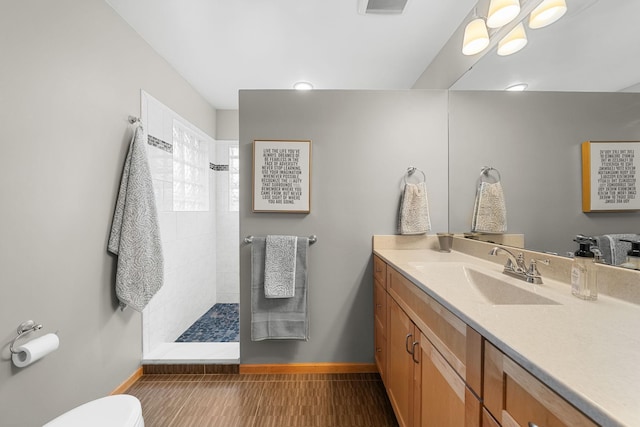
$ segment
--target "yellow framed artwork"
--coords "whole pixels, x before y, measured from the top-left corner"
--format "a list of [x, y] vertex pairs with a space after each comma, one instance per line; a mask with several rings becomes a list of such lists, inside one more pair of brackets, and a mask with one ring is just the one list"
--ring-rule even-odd
[[638, 173], [640, 169], [640, 141], [587, 141], [582, 144], [582, 212], [605, 212], [640, 211], [640, 198], [638, 194]]

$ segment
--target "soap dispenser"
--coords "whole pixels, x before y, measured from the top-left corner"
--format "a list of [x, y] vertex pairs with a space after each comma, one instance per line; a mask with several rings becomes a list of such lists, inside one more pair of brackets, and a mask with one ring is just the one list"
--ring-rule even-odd
[[633, 269], [640, 270], [640, 241], [635, 241], [623, 239], [620, 239], [620, 241], [631, 243], [631, 250], [628, 251], [627, 254], [626, 262], [620, 265], [621, 267]]
[[571, 278], [572, 294], [577, 297], [586, 300], [597, 300], [597, 273], [595, 263], [595, 255], [591, 249], [591, 245], [596, 243], [593, 238], [581, 235], [579, 235], [573, 240], [579, 244], [579, 250], [575, 252], [575, 256], [571, 270]]

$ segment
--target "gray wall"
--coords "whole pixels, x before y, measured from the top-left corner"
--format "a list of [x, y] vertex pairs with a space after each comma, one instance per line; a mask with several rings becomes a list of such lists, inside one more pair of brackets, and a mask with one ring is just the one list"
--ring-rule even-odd
[[536, 250], [548, 250], [562, 254], [577, 249], [572, 240], [577, 233], [592, 234], [640, 232], [640, 216], [638, 212], [614, 213], [583, 213], [581, 193], [581, 142], [590, 141], [640, 140], [640, 94], [619, 93], [489, 92], [464, 92], [450, 91], [449, 148], [450, 227], [452, 231], [469, 231], [477, 178], [483, 165], [493, 166], [500, 171], [506, 198], [509, 232], [524, 233], [527, 247]]
[[[0, 212], [0, 290], [0, 338], [2, 342], [0, 362], [0, 423], [4, 426], [36, 426], [83, 402], [108, 394], [139, 367], [141, 356], [141, 318], [137, 312], [118, 310], [113, 289], [115, 259], [106, 253], [106, 244], [122, 168], [131, 132], [126, 116], [140, 114], [140, 88], [145, 90], [212, 136], [215, 132], [215, 111], [102, 0], [57, 0], [4, 1], [0, 18], [0, 113], [2, 158], [0, 196], [3, 208]], [[18, 324], [30, 318], [45, 325], [41, 333], [59, 331], [60, 349], [26, 369], [16, 369], [9, 360], [9, 345]]]
[[[373, 362], [373, 322], [371, 240], [373, 234], [395, 234], [401, 178], [409, 165], [426, 171], [433, 231], [447, 230], [447, 91], [403, 91], [399, 92], [317, 91], [302, 93], [291, 91], [240, 91], [240, 135], [241, 177], [240, 236], [273, 234], [318, 235], [318, 242], [309, 248], [309, 282], [310, 340], [306, 342], [250, 341], [250, 247], [244, 244], [240, 249], [241, 331], [241, 363]], [[311, 214], [251, 213], [252, 181], [252, 143], [253, 139], [309, 139], [313, 140]]]
[[239, 138], [239, 110], [216, 110], [216, 140], [237, 141]]

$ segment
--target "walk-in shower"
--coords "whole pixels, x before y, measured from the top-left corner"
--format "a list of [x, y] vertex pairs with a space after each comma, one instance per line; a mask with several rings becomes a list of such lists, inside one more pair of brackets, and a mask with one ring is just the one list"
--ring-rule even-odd
[[239, 294], [238, 228], [239, 164], [237, 141], [216, 141], [145, 92], [142, 92], [142, 121], [148, 137], [147, 149], [158, 210], [165, 268], [164, 284], [143, 312], [143, 363], [187, 363], [204, 362], [239, 363], [239, 334], [233, 332], [238, 328]]

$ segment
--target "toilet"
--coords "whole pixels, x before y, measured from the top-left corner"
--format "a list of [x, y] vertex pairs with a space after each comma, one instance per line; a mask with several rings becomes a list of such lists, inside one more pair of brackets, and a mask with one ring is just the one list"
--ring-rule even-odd
[[94, 400], [77, 407], [61, 415], [43, 426], [45, 427], [144, 427], [144, 423], [140, 401], [136, 397], [129, 395], [123, 394], [108, 396]]

